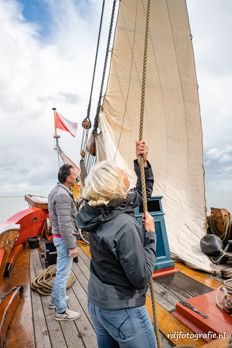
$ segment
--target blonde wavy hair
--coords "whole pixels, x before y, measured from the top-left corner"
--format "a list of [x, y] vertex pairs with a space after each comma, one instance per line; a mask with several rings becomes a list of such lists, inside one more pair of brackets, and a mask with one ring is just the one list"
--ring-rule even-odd
[[84, 198], [88, 201], [89, 206], [95, 206], [106, 205], [112, 200], [117, 198], [121, 198], [125, 199], [128, 191], [124, 183], [124, 177], [123, 173], [121, 169], [116, 167], [111, 163], [107, 161], [101, 161], [92, 168], [85, 181], [85, 186], [82, 193]]

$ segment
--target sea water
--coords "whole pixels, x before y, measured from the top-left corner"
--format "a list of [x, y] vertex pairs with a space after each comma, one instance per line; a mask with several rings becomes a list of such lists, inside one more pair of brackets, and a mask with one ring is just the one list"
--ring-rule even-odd
[[[4, 221], [4, 220], [22, 210], [28, 208], [28, 205], [23, 196], [0, 196], [0, 222]], [[208, 192], [210, 193], [206, 193], [207, 209], [209, 212], [211, 207], [221, 208], [225, 208], [228, 209], [232, 214], [232, 192]]]
[[6, 219], [22, 210], [27, 209], [28, 207], [28, 203], [25, 201], [23, 196], [0, 196], [0, 222], [2, 222]]

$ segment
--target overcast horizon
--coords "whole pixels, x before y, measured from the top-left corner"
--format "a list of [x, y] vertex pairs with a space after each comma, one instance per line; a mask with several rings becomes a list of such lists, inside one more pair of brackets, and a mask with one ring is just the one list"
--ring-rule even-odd
[[[60, 146], [74, 161], [78, 162], [82, 132], [81, 123], [86, 114], [90, 88], [101, 7], [101, 0], [33, 0], [29, 2], [25, 0], [0, 0], [0, 60], [1, 64], [0, 77], [0, 115], [1, 119], [0, 136], [1, 141], [0, 154], [1, 171], [0, 176], [0, 196], [19, 195], [29, 193], [46, 195], [56, 182], [56, 175], [58, 167], [57, 157], [54, 150], [53, 129], [53, 116], [52, 107], [56, 107], [59, 112], [72, 121], [78, 122], [77, 138], [73, 138], [67, 133], [61, 132]], [[232, 73], [232, 23], [231, 19], [232, 0], [187, 0], [190, 24], [192, 34], [200, 101], [204, 147], [204, 164], [206, 176], [206, 192], [232, 191], [232, 143], [231, 139], [232, 127], [231, 117], [232, 111], [230, 100], [232, 89], [231, 83]], [[106, 42], [103, 41], [99, 65], [103, 63]], [[112, 1], [106, 2], [106, 11], [110, 12]], [[104, 24], [104, 31], [108, 29], [109, 15]], [[96, 103], [98, 91], [95, 87], [94, 102]], [[101, 69], [99, 69], [97, 78], [100, 79]], [[94, 106], [91, 113], [94, 115]]]

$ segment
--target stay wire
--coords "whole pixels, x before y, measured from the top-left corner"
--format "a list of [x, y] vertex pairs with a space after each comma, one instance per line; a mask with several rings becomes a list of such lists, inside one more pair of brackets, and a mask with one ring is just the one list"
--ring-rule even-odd
[[[100, 43], [101, 34], [102, 30], [102, 26], [104, 13], [105, 4], [105, 0], [103, 0], [99, 27], [97, 43], [96, 51], [95, 56], [93, 73], [92, 78], [90, 93], [88, 106], [87, 109], [87, 113], [86, 120], [90, 120], [90, 116], [92, 100], [93, 89], [95, 80], [96, 70], [97, 63], [98, 59], [98, 55]], [[84, 150], [86, 146], [88, 137], [89, 129], [87, 129], [86, 132], [84, 130], [83, 132], [81, 145], [81, 149]]]
[[101, 106], [101, 102], [103, 89], [104, 85], [106, 72], [108, 59], [109, 54], [109, 50], [111, 39], [113, 26], [114, 20], [115, 11], [117, 0], [114, 0], [113, 4], [112, 9], [110, 24], [108, 36], [106, 51], [104, 64], [102, 78], [100, 89], [99, 97], [97, 106], [96, 115], [94, 121], [94, 123], [93, 134], [97, 135], [97, 130], [99, 122], [99, 118]]

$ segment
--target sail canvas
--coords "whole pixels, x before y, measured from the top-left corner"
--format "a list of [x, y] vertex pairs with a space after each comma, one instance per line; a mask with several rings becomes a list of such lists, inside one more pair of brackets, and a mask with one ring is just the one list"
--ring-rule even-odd
[[[182, 260], [192, 267], [211, 272], [211, 262], [200, 250], [200, 240], [205, 233], [205, 204], [202, 129], [195, 65], [187, 9], [185, 0], [152, 0], [149, 36], [147, 70], [144, 123], [144, 139], [149, 147], [149, 159], [154, 170], [155, 182], [153, 195], [163, 195], [163, 205], [170, 249], [173, 256]], [[101, 134], [97, 137], [98, 160], [107, 159], [113, 161], [129, 173], [132, 187], [136, 184], [133, 169], [133, 160], [135, 156], [135, 140], [138, 140], [144, 41], [146, 9], [146, 1], [140, 0], [121, 0], [117, 22], [109, 77], [100, 120]]]

